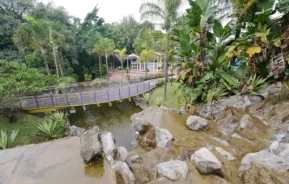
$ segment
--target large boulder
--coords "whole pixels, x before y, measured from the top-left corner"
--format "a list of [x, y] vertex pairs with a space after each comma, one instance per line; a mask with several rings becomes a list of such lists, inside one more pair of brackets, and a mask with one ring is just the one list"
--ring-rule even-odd
[[[156, 167], [159, 163], [168, 162], [166, 161], [173, 159], [171, 158], [176, 158], [177, 154], [177, 153], [172, 151], [171, 149], [156, 148], [148, 152], [144, 151], [140, 151], [144, 149], [137, 149], [131, 152], [132, 157], [130, 157], [130, 162], [128, 162], [130, 168], [134, 175], [136, 179], [137, 183], [147, 183], [157, 178], [157, 172]], [[135, 155], [137, 154], [140, 156], [132, 156]]]
[[103, 145], [103, 151], [105, 154], [108, 161], [112, 161], [114, 153], [115, 147], [115, 143], [113, 135], [111, 132], [102, 132], [100, 138], [101, 136], [102, 147]]
[[254, 162], [252, 162], [251, 168], [243, 172], [242, 173], [241, 177], [242, 179], [244, 184], [284, 184], [289, 182], [285, 182], [286, 180], [285, 178], [285, 180], [275, 176], [277, 175], [273, 173], [269, 170], [263, 167], [260, 163]]
[[154, 126], [153, 128], [153, 126], [149, 124], [145, 126], [146, 128], [142, 130], [144, 131], [139, 132], [138, 138], [137, 136], [138, 143], [141, 147], [149, 150], [153, 149], [157, 147], [156, 136], [156, 130]]
[[133, 174], [126, 163], [121, 161], [118, 161], [112, 165], [113, 170], [116, 172], [117, 178], [117, 183], [130, 184], [134, 184], [135, 178]]
[[160, 175], [162, 175], [172, 180], [186, 179], [188, 171], [188, 167], [186, 163], [186, 162], [181, 161], [177, 160], [172, 160], [170, 161], [161, 163], [156, 166], [157, 172]]
[[249, 98], [245, 95], [246, 96], [239, 95], [235, 95], [221, 100], [217, 103], [211, 104], [202, 105], [198, 105], [195, 110], [195, 113], [209, 119], [215, 119], [219, 113], [225, 110], [230, 107], [232, 107], [238, 109], [244, 110], [249, 106], [252, 104]]
[[126, 148], [122, 147], [117, 147], [116, 149], [115, 147], [114, 154], [114, 160], [123, 161], [125, 161], [126, 160], [128, 156], [128, 152], [127, 152]]
[[154, 107], [150, 107], [139, 113], [134, 114], [131, 118], [132, 123], [133, 127], [136, 132], [147, 132], [148, 125], [150, 124], [154, 126], [158, 126], [159, 128], [161, 121], [162, 123], [163, 112], [161, 109]]
[[137, 138], [139, 145], [143, 148], [145, 148], [149, 150], [153, 149], [157, 147], [164, 148], [168, 148], [172, 146], [173, 137], [171, 133], [167, 130], [152, 126], [151, 124], [146, 124], [148, 125], [144, 125], [142, 130], [139, 134]]
[[99, 128], [95, 126], [91, 129], [86, 131], [81, 135], [80, 140], [80, 154], [84, 161], [89, 162], [96, 158], [97, 156], [101, 156], [102, 154], [102, 147], [98, 139], [99, 129]]
[[208, 128], [208, 121], [206, 119], [196, 116], [191, 116], [187, 119], [186, 123], [187, 127], [192, 130], [196, 131], [200, 130], [204, 130]]
[[157, 127], [155, 129], [156, 137], [157, 147], [164, 148], [168, 148], [172, 146], [172, 142], [173, 138], [172, 134], [167, 130], [166, 129], [162, 129]]
[[192, 159], [195, 163], [200, 173], [205, 174], [217, 174], [222, 176], [223, 174], [221, 170], [222, 166], [222, 164], [215, 155], [208, 150], [208, 149], [204, 147], [196, 151], [191, 157], [191, 161]]
[[[243, 158], [240, 165], [239, 172], [241, 173], [251, 168], [253, 162], [257, 163], [267, 169], [278, 173], [287, 173], [289, 168], [289, 144], [280, 143], [276, 147], [275, 146], [273, 151], [271, 150], [266, 149], [255, 153], [250, 153], [246, 155]], [[272, 144], [271, 147], [273, 147]]]
[[82, 135], [84, 133], [85, 129], [83, 128], [76, 127], [75, 125], [71, 126], [69, 128], [68, 136], [72, 136], [70, 137], [74, 136], [78, 136], [78, 137]]

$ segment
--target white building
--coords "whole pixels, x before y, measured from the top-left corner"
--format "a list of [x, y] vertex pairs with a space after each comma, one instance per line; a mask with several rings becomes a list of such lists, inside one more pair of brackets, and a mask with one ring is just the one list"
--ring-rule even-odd
[[139, 57], [135, 54], [128, 55], [126, 59], [127, 63], [127, 67], [131, 68], [133, 70], [138, 70], [143, 71], [145, 70], [145, 66], [147, 63], [147, 69], [148, 67], [149, 71], [157, 71], [161, 70], [162, 66], [161, 58], [163, 55], [163, 54], [156, 52], [154, 53], [156, 54], [158, 59], [157, 59], [153, 61], [143, 62], [142, 60], [141, 62], [137, 61]]

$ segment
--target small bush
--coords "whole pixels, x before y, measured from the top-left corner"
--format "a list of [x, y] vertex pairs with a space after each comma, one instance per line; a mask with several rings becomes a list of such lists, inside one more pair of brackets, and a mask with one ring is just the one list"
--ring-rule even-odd
[[58, 112], [53, 114], [44, 120], [44, 122], [43, 122], [37, 126], [39, 133], [38, 134], [45, 137], [50, 140], [55, 138], [59, 138], [63, 137], [64, 133], [65, 125], [65, 114], [60, 112]]
[[6, 149], [11, 147], [17, 136], [19, 131], [19, 129], [15, 130], [12, 130], [12, 131], [9, 137], [8, 136], [6, 131], [1, 130], [0, 144], [0, 148], [2, 149]]
[[157, 97], [155, 102], [157, 106], [161, 106], [163, 101], [163, 98], [162, 97], [158, 97], [158, 99]]
[[149, 104], [150, 94], [148, 93], [146, 93], [141, 96], [144, 96], [140, 99], [144, 100], [147, 104]]
[[164, 79], [161, 79], [160, 81], [159, 79], [156, 85], [157, 86], [159, 87], [164, 85]]

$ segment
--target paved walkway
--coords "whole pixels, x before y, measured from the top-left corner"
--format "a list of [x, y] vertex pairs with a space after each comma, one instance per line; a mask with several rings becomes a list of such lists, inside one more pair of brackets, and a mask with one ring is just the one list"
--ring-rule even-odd
[[86, 167], [80, 155], [80, 137], [72, 137], [35, 145], [29, 145], [6, 150], [0, 151], [0, 184], [116, 184], [114, 172], [109, 167], [108, 163], [104, 162], [104, 167]]

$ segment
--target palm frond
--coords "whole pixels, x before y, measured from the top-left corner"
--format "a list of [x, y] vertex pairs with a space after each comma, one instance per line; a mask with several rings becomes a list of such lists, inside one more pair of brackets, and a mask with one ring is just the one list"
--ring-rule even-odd
[[158, 14], [162, 15], [163, 18], [165, 16], [165, 12], [163, 10], [158, 4], [149, 2], [145, 2], [147, 3], [143, 3], [140, 7], [141, 18], [142, 16], [143, 18], [143, 14], [148, 14], [145, 12], [158, 12]]

